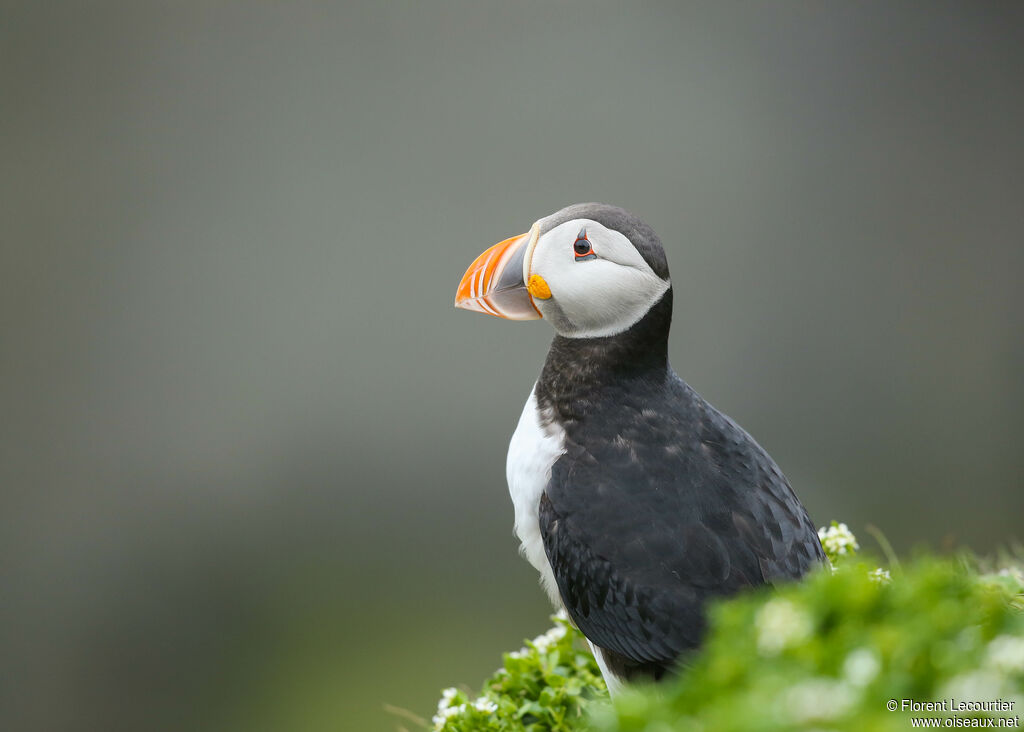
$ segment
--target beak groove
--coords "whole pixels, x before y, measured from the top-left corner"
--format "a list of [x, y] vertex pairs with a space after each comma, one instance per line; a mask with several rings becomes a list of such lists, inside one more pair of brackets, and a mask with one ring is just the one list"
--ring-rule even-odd
[[454, 303], [457, 308], [483, 313], [511, 320], [531, 320], [541, 318], [524, 281], [524, 258], [534, 233], [530, 232], [507, 239], [487, 249], [473, 261], [460, 281]]

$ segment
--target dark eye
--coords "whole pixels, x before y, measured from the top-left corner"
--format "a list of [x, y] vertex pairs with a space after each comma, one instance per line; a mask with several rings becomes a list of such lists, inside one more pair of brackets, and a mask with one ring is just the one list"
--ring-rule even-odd
[[575, 257], [577, 261], [584, 259], [597, 258], [594, 252], [591, 244], [587, 237], [586, 229], [581, 229], [573, 245]]

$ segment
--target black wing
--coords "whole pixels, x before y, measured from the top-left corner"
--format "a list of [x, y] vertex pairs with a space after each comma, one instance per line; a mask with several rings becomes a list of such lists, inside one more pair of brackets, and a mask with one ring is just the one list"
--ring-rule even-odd
[[616, 414], [575, 426], [567, 432], [566, 453], [553, 467], [551, 479], [540, 506], [540, 524], [545, 547], [562, 598], [572, 619], [593, 643], [612, 653], [621, 673], [641, 672], [657, 677], [673, 666], [682, 652], [698, 645], [705, 629], [704, 606], [710, 597], [731, 594], [746, 587], [800, 576], [825, 559], [813, 524], [775, 463], [749, 435], [680, 382], [670, 385], [658, 410], [620, 404]]

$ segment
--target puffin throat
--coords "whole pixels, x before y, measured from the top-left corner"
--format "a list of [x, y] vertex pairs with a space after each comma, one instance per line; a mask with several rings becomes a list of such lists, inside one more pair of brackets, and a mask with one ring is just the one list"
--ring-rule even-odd
[[634, 380], [663, 381], [668, 374], [668, 339], [671, 322], [673, 292], [671, 285], [661, 297], [639, 321], [625, 331], [612, 336], [593, 338], [572, 338], [556, 335], [551, 345], [537, 384], [537, 397], [541, 402], [551, 406], [568, 418], [579, 417], [579, 407], [594, 401], [597, 395], [608, 388], [621, 388]]

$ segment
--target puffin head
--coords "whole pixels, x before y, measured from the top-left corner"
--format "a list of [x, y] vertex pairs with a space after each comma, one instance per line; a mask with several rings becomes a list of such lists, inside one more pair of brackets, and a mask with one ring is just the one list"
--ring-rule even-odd
[[486, 250], [470, 266], [459, 284], [454, 306], [513, 320], [547, 319], [560, 335], [570, 338], [596, 338], [617, 335], [640, 321], [671, 287], [667, 262], [660, 240], [649, 226], [619, 207], [596, 203], [571, 205], [534, 223], [527, 233], [504, 240]]

